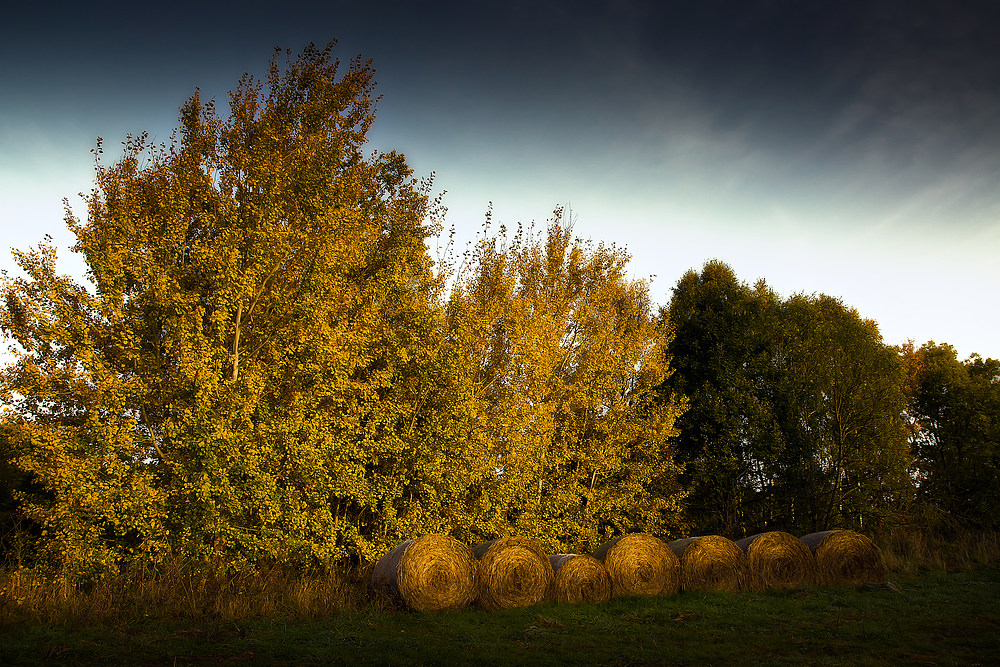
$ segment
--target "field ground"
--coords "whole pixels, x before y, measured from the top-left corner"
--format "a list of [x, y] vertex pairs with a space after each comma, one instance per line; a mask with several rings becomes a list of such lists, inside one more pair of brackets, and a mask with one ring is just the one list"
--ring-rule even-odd
[[114, 623], [79, 622], [63, 625], [11, 622], [0, 628], [0, 665], [45, 664], [137, 664], [141, 665], [238, 664], [595, 664], [628, 665], [691, 664], [1000, 664], [1000, 561], [961, 572], [930, 572], [896, 582], [899, 590], [866, 591], [853, 588], [810, 588], [762, 594], [681, 594], [672, 598], [625, 598], [601, 605], [549, 605], [495, 612], [475, 610], [428, 614], [391, 611], [374, 604], [357, 605], [322, 618], [267, 617], [225, 621], [218, 618], [138, 618], [133, 613]]

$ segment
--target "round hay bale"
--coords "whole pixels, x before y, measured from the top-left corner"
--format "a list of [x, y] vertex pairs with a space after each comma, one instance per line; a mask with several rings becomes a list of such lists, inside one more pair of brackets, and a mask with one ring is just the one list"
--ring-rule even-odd
[[819, 584], [829, 586], [847, 584], [858, 585], [870, 582], [882, 582], [885, 576], [885, 566], [881, 550], [866, 536], [851, 530], [830, 530], [806, 535], [800, 539], [814, 553], [817, 569], [817, 580]]
[[755, 590], [762, 591], [774, 588], [793, 588], [814, 583], [816, 576], [816, 561], [810, 549], [798, 538], [786, 532], [778, 531], [771, 531], [740, 539], [735, 544], [747, 554], [750, 585]]
[[475, 546], [471, 549], [480, 562], [480, 602], [485, 609], [498, 609], [528, 606], [546, 601], [551, 596], [554, 579], [553, 568], [543, 548], [532, 539], [521, 536], [510, 536]]
[[591, 556], [603, 562], [612, 581], [612, 597], [633, 596], [653, 596], [660, 595], [669, 596], [677, 593], [680, 586], [680, 562], [676, 556], [663, 541], [652, 535], [644, 533], [635, 533], [616, 538], [598, 548]]
[[392, 549], [379, 560], [372, 573], [369, 588], [372, 595], [385, 595], [399, 605], [418, 611], [432, 611], [461, 608], [471, 604], [477, 597], [480, 577], [478, 563], [469, 547], [446, 535], [431, 534], [403, 542]]
[[681, 565], [681, 588], [686, 591], [715, 591], [738, 592], [746, 589], [748, 584], [748, 562], [746, 554], [732, 541], [722, 536], [711, 535], [675, 540], [669, 544], [670, 549], [679, 557]]
[[549, 555], [555, 575], [554, 586], [554, 596], [557, 602], [573, 604], [583, 602], [600, 603], [608, 601], [612, 594], [612, 581], [604, 564], [590, 555], [568, 554]]

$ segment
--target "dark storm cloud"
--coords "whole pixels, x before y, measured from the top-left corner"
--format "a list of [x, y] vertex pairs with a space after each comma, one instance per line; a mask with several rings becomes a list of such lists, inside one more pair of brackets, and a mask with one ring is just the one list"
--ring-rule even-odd
[[197, 86], [221, 97], [245, 69], [261, 73], [275, 43], [298, 50], [306, 42], [339, 38], [344, 58], [359, 52], [375, 58], [385, 113], [376, 128], [390, 139], [473, 150], [486, 143], [517, 158], [564, 152], [577, 161], [603, 163], [639, 152], [654, 164], [659, 144], [681, 145], [693, 131], [733, 153], [753, 154], [768, 165], [747, 175], [747, 188], [764, 187], [764, 180], [794, 179], [806, 197], [833, 184], [849, 190], [875, 181], [895, 197], [914, 187], [935, 187], [946, 176], [961, 182], [969, 200], [1000, 181], [1000, 25], [996, 3], [917, 0], [810, 2], [800, 0], [667, 2], [624, 0], [605, 2], [413, 2], [324, 3], [290, 2], [245, 2], [235, 6], [190, 2], [150, 5], [107, 2], [50, 7], [40, 4], [15, 8], [2, 29], [4, 113], [13, 107], [66, 118], [155, 108], [170, 123], [181, 101]]
[[782, 121], [830, 123], [858, 103], [868, 103], [881, 117], [867, 126], [872, 130], [889, 119], [920, 109], [942, 110], [940, 119], [929, 115], [925, 122], [959, 117], [970, 112], [991, 111], [1000, 90], [1000, 44], [997, 39], [1000, 5], [986, 3], [909, 1], [905, 2], [758, 2], [754, 3], [706, 2], [677, 7], [661, 6], [644, 17], [640, 57], [650, 67], [682, 72], [718, 109], [718, 121], [722, 126], [771, 117]]
[[646, 70], [639, 78], [650, 81], [667, 76], [684, 81], [683, 89], [698, 99], [708, 133], [740, 142], [744, 151], [770, 156], [769, 165], [758, 177], [790, 180], [806, 198], [845, 190], [856, 196], [895, 200], [921, 188], [949, 190], [937, 205], [951, 207], [956, 218], [976, 215], [972, 208], [1000, 184], [1000, 5], [971, 2], [907, 2], [812, 3], [796, 2], [706, 2], [675, 6], [631, 4], [630, 11], [639, 16], [635, 60]]
[[468, 112], [523, 123], [525, 132], [548, 115], [573, 132], [576, 124], [613, 132], [616, 125], [628, 132], [636, 107], [662, 105], [667, 123], [672, 94], [690, 95], [709, 132], [738, 135], [747, 147], [781, 155], [792, 171], [821, 158], [825, 169], [838, 170], [859, 162], [918, 175], [922, 168], [971, 167], [984, 147], [1000, 148], [1000, 6], [981, 2], [718, 2], [676, 3], [623, 2], [552, 5], [545, 3], [505, 3], [501, 12], [473, 2], [433, 13], [403, 41], [402, 49], [419, 49], [400, 78], [433, 84], [449, 103]]
[[598, 105], [603, 92], [632, 87], [634, 93], [660, 76], [681, 75], [716, 108], [714, 121], [723, 130], [749, 123], [765, 127], [770, 120], [798, 124], [827, 123], [851, 103], [871, 103], [887, 117], [913, 105], [952, 104], [952, 114], [990, 101], [973, 99], [977, 90], [993, 98], [999, 90], [996, 3], [899, 1], [853, 2], [756, 1], [646, 2], [629, 1], [554, 3], [513, 1], [501, 3], [442, 2], [425, 4], [408, 2], [328, 3], [292, 2], [244, 2], [235, 7], [212, 3], [178, 2], [158, 6], [129, 3], [81, 3], [57, 8], [39, 4], [12, 9], [2, 33], [6, 75], [22, 82], [75, 79], [79, 86], [128, 73], [141, 78], [144, 68], [169, 67], [190, 77], [189, 68], [209, 72], [240, 64], [244, 69], [266, 57], [260, 45], [300, 48], [306, 42], [340, 38], [344, 47], [373, 55], [388, 68], [416, 79], [461, 88], [473, 96], [489, 88], [516, 96], [510, 103], [523, 102], [533, 94], [591, 92]]

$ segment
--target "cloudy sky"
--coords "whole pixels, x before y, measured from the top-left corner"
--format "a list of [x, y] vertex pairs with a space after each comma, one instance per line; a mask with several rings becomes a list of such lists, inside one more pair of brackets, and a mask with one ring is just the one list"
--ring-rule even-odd
[[[421, 176], [433, 172], [461, 239], [476, 234], [490, 201], [498, 223], [544, 222], [558, 204], [572, 207], [578, 235], [627, 247], [635, 277], [654, 275], [652, 297], [663, 304], [682, 273], [714, 257], [726, 261], [747, 283], [762, 278], [782, 294], [823, 292], [837, 297], [879, 323], [886, 343], [937, 341], [954, 345], [962, 358], [974, 352], [1000, 359], [1000, 25], [1000, 5], [991, 1], [774, 1], [438, 2], [256, 2], [229, 3], [239, 10], [216, 9], [210, 2], [122, 3], [97, 1], [67, 8], [46, 3], [7, 12], [0, 33], [0, 268], [12, 268], [6, 247], [27, 247], [50, 233], [64, 248], [73, 242], [62, 222], [62, 197], [82, 211], [77, 193], [92, 187], [92, 146], [99, 135], [112, 147], [132, 131], [167, 140], [181, 104], [196, 88], [223, 103], [243, 72], [263, 74], [275, 45], [294, 49], [339, 39], [338, 54], [345, 60], [359, 54], [374, 60], [381, 99], [371, 148], [400, 150]], [[68, 251], [62, 253], [65, 271], [83, 273]]]

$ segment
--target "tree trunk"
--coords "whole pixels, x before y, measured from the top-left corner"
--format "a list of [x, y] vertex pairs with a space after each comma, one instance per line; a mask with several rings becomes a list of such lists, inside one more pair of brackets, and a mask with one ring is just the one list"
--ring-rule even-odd
[[231, 379], [235, 382], [238, 378], [239, 358], [238, 353], [241, 329], [242, 309], [242, 303], [240, 303], [236, 315], [235, 330], [232, 354], [232, 375]]

